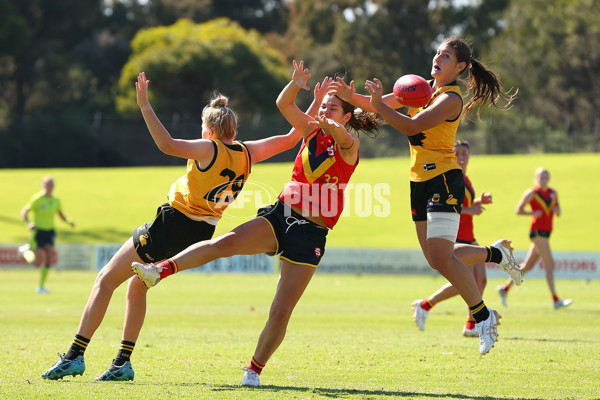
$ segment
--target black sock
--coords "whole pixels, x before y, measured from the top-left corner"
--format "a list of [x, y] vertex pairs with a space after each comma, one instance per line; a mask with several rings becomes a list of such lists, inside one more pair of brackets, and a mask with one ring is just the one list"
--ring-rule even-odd
[[502, 252], [498, 249], [494, 247], [488, 246], [486, 246], [487, 254], [487, 256], [485, 262], [501, 263], [502, 259]]
[[80, 335], [76, 334], [74, 340], [65, 357], [68, 360], [74, 360], [77, 356], [81, 355], [83, 356], [90, 341], [90, 340]]
[[130, 361], [130, 358], [135, 346], [135, 342], [131, 342], [123, 340], [121, 343], [117, 356], [113, 362], [113, 365], [120, 366], [124, 364], [125, 362]]
[[469, 307], [472, 314], [475, 319], [476, 323], [478, 323], [485, 320], [489, 317], [490, 313], [488, 309], [485, 305], [483, 301], [472, 307]]

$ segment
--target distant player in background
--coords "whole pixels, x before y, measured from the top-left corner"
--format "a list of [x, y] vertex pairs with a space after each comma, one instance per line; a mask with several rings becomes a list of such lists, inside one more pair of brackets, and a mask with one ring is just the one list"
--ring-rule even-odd
[[280, 254], [281, 267], [279, 279], [267, 322], [259, 337], [255, 351], [242, 379], [242, 386], [260, 386], [260, 375], [266, 364], [284, 340], [288, 324], [294, 309], [312, 278], [325, 252], [326, 236], [336, 224], [342, 213], [344, 205], [344, 191], [359, 161], [359, 131], [367, 132], [375, 130], [382, 124], [375, 114], [355, 110], [354, 106], [331, 94], [327, 95], [322, 101], [316, 119], [300, 110], [294, 102], [300, 89], [308, 89], [307, 82], [310, 77], [309, 70], [294, 61], [294, 70], [291, 81], [284, 87], [277, 100], [277, 106], [288, 121], [304, 138], [299, 152], [295, 160], [291, 178], [279, 195], [275, 204], [259, 209], [257, 217], [237, 227], [230, 232], [212, 240], [195, 244], [174, 257], [158, 264], [143, 265], [136, 263], [131, 267], [149, 288], [161, 280], [176, 272], [202, 265], [219, 258], [242, 254]]
[[[136, 81], [137, 101], [149, 131], [158, 148], [166, 154], [187, 159], [187, 173], [172, 184], [168, 196], [168, 202], [159, 207], [154, 220], [135, 229], [131, 238], [127, 240], [98, 275], [82, 315], [77, 333], [71, 347], [52, 367], [42, 374], [42, 378], [56, 380], [68, 375], [82, 375], [85, 370], [84, 355], [87, 345], [102, 321], [115, 289], [132, 276], [131, 263], [136, 262], [158, 262], [176, 254], [194, 243], [211, 238], [218, 222], [227, 206], [232, 203], [245, 184], [254, 163], [262, 161], [295, 146], [301, 138], [300, 134], [292, 129], [287, 135], [274, 136], [259, 140], [242, 142], [237, 140], [237, 115], [228, 105], [228, 98], [217, 94], [202, 111], [202, 138], [193, 140], [173, 139], [157, 117], [148, 100], [148, 81], [142, 71]], [[147, 289], [139, 279], [135, 278], [128, 282], [126, 313], [121, 344], [116, 357], [104, 374], [95, 379], [99, 381], [122, 381], [135, 379], [130, 358], [145, 318]], [[315, 89], [315, 100], [310, 110], [316, 114], [317, 107], [326, 92], [329, 80], [325, 80], [322, 88], [318, 83]], [[132, 198], [142, 194], [131, 194]]]
[[[473, 220], [473, 215], [480, 215], [485, 209], [483, 205], [492, 203], [492, 195], [483, 191], [479, 197], [475, 198], [475, 191], [471, 182], [467, 175], [467, 171], [470, 155], [470, 147], [468, 142], [464, 140], [457, 140], [454, 147], [458, 163], [463, 170], [465, 182], [465, 196], [462, 209], [456, 243], [471, 245], [479, 245], [474, 237]], [[452, 284], [448, 283], [433, 294], [424, 300], [420, 299], [413, 303], [414, 308], [418, 303], [422, 309], [420, 317], [415, 319], [420, 330], [424, 330], [425, 326], [425, 321], [431, 308], [440, 302], [460, 294]], [[484, 261], [467, 266], [473, 274], [476, 283], [480, 293], [482, 295], [487, 283], [487, 276]], [[477, 337], [478, 335], [475, 325], [475, 320], [469, 309], [466, 323], [461, 334], [468, 337]]]
[[[354, 81], [348, 85], [339, 78], [334, 85], [335, 93], [343, 99], [364, 110], [376, 112], [393, 127], [408, 137], [411, 155], [410, 178], [412, 216], [421, 248], [430, 266], [440, 272], [459, 292], [469, 307], [475, 319], [480, 341], [479, 353], [487, 354], [497, 340], [497, 328], [500, 316], [497, 311], [488, 309], [483, 301], [473, 275], [466, 265], [482, 262], [495, 262], [520, 284], [521, 273], [513, 257], [509, 240], [501, 239], [489, 246], [464, 245], [455, 249], [456, 240], [464, 194], [465, 179], [453, 150], [457, 130], [461, 119], [473, 109], [479, 106], [479, 113], [486, 103], [499, 107], [498, 101], [504, 101], [508, 107], [514, 97], [505, 91], [496, 75], [472, 56], [472, 50], [466, 42], [457, 38], [447, 38], [439, 46], [434, 56], [431, 70], [433, 94], [428, 104], [420, 108], [409, 108], [406, 115], [395, 110], [404, 106], [392, 92], [384, 96], [382, 82], [376, 78], [366, 81], [365, 87], [371, 96], [355, 94]], [[468, 75], [467, 91], [474, 93], [465, 105], [458, 80], [465, 71]], [[417, 324], [423, 310], [418, 303], [414, 311]]]
[[[40, 273], [40, 282], [35, 292], [48, 295], [49, 291], [45, 286], [48, 274], [51, 266], [56, 264], [57, 258], [56, 251], [54, 246], [56, 235], [54, 224], [55, 214], [72, 227], [75, 226], [74, 222], [66, 217], [62, 210], [60, 199], [53, 195], [55, 184], [52, 177], [46, 175], [42, 182], [42, 191], [33, 196], [21, 211], [21, 215], [31, 233], [30, 243], [20, 246], [18, 250], [21, 255], [25, 258], [27, 262], [41, 268]], [[30, 210], [33, 214], [33, 220], [30, 222], [29, 215]]]
[[[531, 270], [540, 259], [544, 264], [546, 279], [552, 296], [553, 306], [556, 309], [568, 306], [572, 303], [572, 299], [560, 299], [556, 293], [554, 274], [555, 265], [550, 246], [549, 240], [553, 227], [553, 215], [560, 216], [561, 211], [556, 190], [548, 186], [550, 179], [550, 175], [547, 169], [543, 167], [538, 167], [535, 172], [534, 178], [535, 186], [526, 190], [519, 201], [516, 211], [517, 215], [529, 215], [533, 216], [530, 228], [531, 245], [521, 267], [523, 274]], [[507, 294], [514, 281], [509, 278], [503, 287], [499, 285], [498, 289], [503, 305], [507, 307]], [[525, 210], [528, 205], [531, 211]]]

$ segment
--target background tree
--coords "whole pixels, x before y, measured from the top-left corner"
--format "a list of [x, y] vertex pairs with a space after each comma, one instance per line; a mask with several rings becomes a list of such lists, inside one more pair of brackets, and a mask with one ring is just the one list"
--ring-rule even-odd
[[597, 95], [600, 91], [600, 9], [593, 0], [557, 0], [549, 3], [542, 0], [533, 0], [526, 2], [512, 2], [503, 19], [507, 31], [491, 41], [489, 56], [499, 66], [499, 70], [507, 85], [519, 87], [519, 100], [513, 117], [518, 116], [510, 131], [520, 145], [519, 151], [560, 151], [571, 150], [573, 145], [592, 150], [593, 142], [592, 134], [600, 129], [600, 102]]
[[269, 48], [256, 31], [242, 29], [238, 23], [224, 17], [204, 23], [196, 24], [185, 18], [170, 26], [150, 28], [139, 32], [132, 41], [132, 53], [122, 72], [119, 82], [119, 95], [117, 99], [117, 109], [123, 113], [139, 113], [135, 97], [134, 81], [140, 71], [145, 71], [152, 82], [152, 101], [157, 112], [180, 113], [183, 117], [201, 120], [201, 108], [216, 89], [231, 98], [232, 106], [241, 115], [275, 111], [275, 99], [289, 78], [287, 68], [277, 52]]
[[[471, 118], [459, 130], [460, 137], [470, 139], [477, 153], [504, 153], [536, 151], [597, 151], [600, 143], [600, 120], [598, 99], [599, 11], [593, 0], [568, 0], [519, 2], [506, 0], [435, 0], [424, 2], [413, 0], [163, 0], [0, 0], [0, 167], [15, 167], [128, 165], [169, 162], [155, 155], [154, 144], [141, 145], [146, 137], [137, 113], [132, 114], [132, 82], [141, 65], [149, 65], [159, 93], [156, 104], [165, 115], [170, 129], [181, 137], [197, 137], [195, 105], [206, 100], [208, 87], [221, 89], [239, 103], [242, 127], [254, 137], [288, 128], [272, 104], [292, 59], [305, 59], [316, 81], [326, 75], [339, 75], [356, 81], [360, 92], [365, 79], [379, 77], [389, 91], [398, 75], [415, 72], [427, 78], [434, 50], [444, 37], [455, 34], [473, 42], [476, 56], [497, 71], [506, 87], [520, 88], [519, 98], [510, 112], [485, 113], [481, 121]], [[361, 148], [363, 157], [402, 154], [407, 148], [405, 137], [384, 126], [378, 141], [367, 140]], [[202, 24], [222, 16], [230, 21], [207, 30], [211, 40], [198, 39], [199, 28], [177, 28], [192, 35], [190, 40], [176, 33], [169, 49], [159, 44], [166, 39], [149, 28], [168, 30], [184, 16], [190, 25]], [[202, 78], [194, 81], [195, 92], [187, 91], [183, 76], [201, 70]], [[132, 57], [132, 41], [140, 29], [150, 41], [133, 44], [144, 50]], [[298, 98], [300, 106], [307, 106], [312, 96], [304, 91]], [[232, 37], [231, 46], [216, 38], [222, 31]], [[126, 149], [135, 146], [134, 158]], [[192, 44], [195, 39], [202, 44], [196, 49]], [[166, 74], [167, 67], [176, 72], [171, 76]]]

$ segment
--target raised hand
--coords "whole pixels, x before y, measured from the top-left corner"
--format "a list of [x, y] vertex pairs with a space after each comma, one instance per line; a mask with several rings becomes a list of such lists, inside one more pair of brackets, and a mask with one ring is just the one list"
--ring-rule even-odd
[[382, 100], [383, 92], [383, 86], [380, 80], [374, 77], [373, 81], [367, 80], [365, 84], [365, 89], [370, 93], [371, 97], [370, 101], [374, 108], [381, 104]]
[[491, 204], [492, 202], [492, 194], [487, 192], [482, 192], [480, 197], [481, 199], [481, 203], [484, 204]]
[[146, 80], [145, 72], [141, 72], [138, 76], [137, 82], [135, 82], [136, 90], [136, 94], [137, 102], [138, 106], [140, 106], [148, 104], [148, 90], [149, 80]]
[[307, 83], [308, 80], [311, 76], [308, 69], [304, 67], [304, 63], [302, 59], [298, 65], [295, 59], [293, 62], [294, 70], [292, 76], [292, 80], [296, 85], [302, 89], [306, 90], [310, 90], [310, 89]]
[[326, 76], [321, 83], [317, 82], [315, 86], [314, 93], [314, 99], [316, 103], [320, 104], [326, 95], [332, 90], [332, 86], [333, 78]]
[[332, 93], [341, 99], [348, 102], [355, 94], [355, 90], [354, 81], [350, 81], [350, 85], [346, 84], [342, 78], [338, 77], [331, 83]]

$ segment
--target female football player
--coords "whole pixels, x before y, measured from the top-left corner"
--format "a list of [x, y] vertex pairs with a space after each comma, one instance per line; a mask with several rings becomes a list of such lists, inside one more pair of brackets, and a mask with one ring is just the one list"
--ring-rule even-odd
[[[460, 217], [459, 227], [457, 235], [456, 243], [479, 245], [474, 237], [473, 218], [474, 215], [480, 215], [485, 209], [483, 205], [492, 203], [492, 194], [487, 192], [482, 192], [479, 197], [475, 197], [475, 191], [471, 182], [467, 175], [467, 169], [470, 157], [470, 147], [468, 142], [464, 140], [457, 140], [454, 147], [458, 163], [463, 170], [465, 182], [465, 194]], [[413, 304], [415, 308], [418, 303], [422, 310], [420, 319], [417, 319], [419, 329], [424, 330], [424, 324], [430, 309], [440, 302], [453, 297], [459, 294], [451, 283], [447, 283], [432, 295], [425, 299], [416, 300]], [[484, 261], [467, 266], [472, 272], [480, 293], [482, 295], [487, 283], [487, 276]], [[469, 309], [466, 323], [462, 332], [465, 337], [477, 337], [478, 335], [475, 325], [475, 321]]]
[[[296, 130], [303, 135], [303, 142], [295, 161], [291, 179], [279, 195], [275, 204], [259, 209], [256, 218], [215, 239], [195, 244], [172, 258], [158, 264], [133, 264], [132, 269], [149, 287], [175, 272], [203, 265], [218, 258], [242, 254], [280, 254], [281, 265], [279, 280], [266, 325], [259, 337], [256, 349], [242, 380], [242, 386], [260, 386], [260, 374], [267, 362], [283, 341], [291, 314], [311, 279], [324, 254], [327, 233], [336, 225], [342, 212], [344, 203], [344, 190], [359, 161], [359, 131], [373, 131], [382, 123], [373, 113], [355, 112], [355, 107], [333, 95], [328, 95], [323, 99], [316, 119], [301, 111], [295, 104], [295, 98], [300, 89], [308, 89], [307, 82], [310, 77], [308, 69], [294, 61], [292, 79], [281, 92], [277, 100], [277, 105], [284, 116]], [[357, 134], [350, 132], [348, 128], [353, 129]]]
[[[391, 93], [383, 96], [383, 85], [379, 79], [367, 80], [365, 87], [370, 96], [356, 94], [353, 81], [348, 85], [340, 78], [334, 85], [335, 93], [343, 99], [365, 110], [376, 112], [391, 125], [409, 138], [411, 156], [410, 179], [412, 216], [421, 248], [430, 265], [441, 273], [459, 292], [469, 307], [476, 321], [476, 326], [480, 339], [480, 354], [487, 354], [497, 340], [497, 328], [500, 316], [497, 311], [488, 309], [484, 304], [473, 275], [465, 265], [480, 262], [496, 262], [513, 277], [516, 284], [521, 284], [521, 273], [512, 255], [510, 241], [502, 239], [488, 247], [469, 245], [455, 245], [465, 188], [464, 176], [452, 148], [460, 120], [476, 107], [482, 108], [488, 102], [495, 106], [499, 100], [506, 100], [508, 107], [513, 97], [505, 92], [495, 74], [472, 56], [472, 50], [465, 41], [457, 38], [447, 38], [439, 46], [434, 57], [431, 70], [433, 94], [429, 103], [420, 108], [410, 108], [406, 115], [394, 110], [404, 105]], [[465, 105], [458, 79], [464, 73], [468, 74], [467, 92], [474, 93]], [[418, 325], [422, 325], [422, 310], [419, 304], [415, 304], [415, 319]]]
[[[548, 186], [550, 179], [550, 175], [547, 169], [539, 166], [535, 172], [534, 180], [535, 186], [526, 190], [518, 203], [516, 211], [517, 215], [531, 215], [533, 218], [530, 225], [530, 234], [531, 244], [521, 268], [523, 274], [531, 270], [540, 259], [544, 264], [546, 278], [553, 302], [553, 307], [556, 309], [568, 306], [572, 303], [572, 299], [560, 299], [556, 292], [554, 275], [555, 265], [550, 246], [549, 239], [552, 231], [554, 215], [560, 216], [561, 211], [558, 200], [558, 194], [556, 190]], [[501, 297], [502, 303], [507, 307], [507, 294], [514, 281], [509, 278], [503, 286], [498, 287], [498, 291]], [[525, 209], [529, 205], [530, 211]]]
[[[143, 71], [136, 81], [137, 101], [152, 138], [161, 151], [170, 155], [187, 159], [187, 173], [172, 184], [168, 196], [168, 202], [159, 207], [155, 219], [135, 229], [132, 236], [118, 251], [104, 268], [99, 272], [84, 310], [77, 333], [69, 351], [41, 376], [45, 379], [59, 379], [68, 375], [82, 375], [85, 369], [84, 353], [90, 340], [102, 321], [114, 290], [133, 275], [130, 267], [133, 262], [158, 262], [174, 255], [193, 244], [211, 238], [223, 212], [241, 190], [254, 164], [295, 146], [302, 136], [300, 132], [293, 130], [286, 134], [253, 141], [242, 142], [237, 140], [237, 116], [228, 105], [228, 98], [217, 94], [202, 111], [202, 138], [194, 140], [174, 139], [159, 121], [148, 100], [148, 81]], [[145, 318], [147, 288], [135, 277], [128, 283], [126, 313], [122, 341], [117, 356], [105, 373], [95, 380], [132, 380], [135, 374], [129, 360]], [[318, 106], [325, 95], [330, 80], [326, 79], [315, 87], [315, 99], [309, 111], [315, 114]]]

